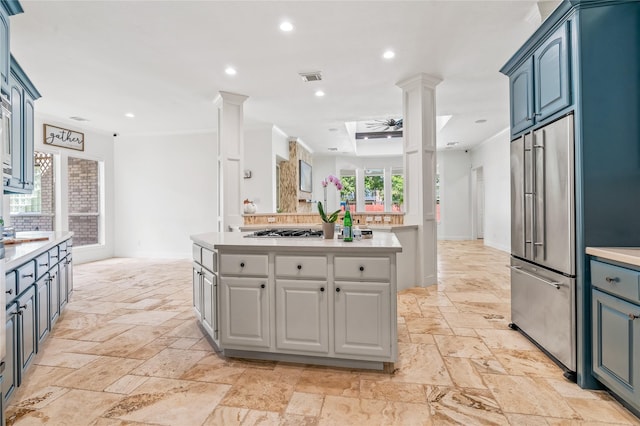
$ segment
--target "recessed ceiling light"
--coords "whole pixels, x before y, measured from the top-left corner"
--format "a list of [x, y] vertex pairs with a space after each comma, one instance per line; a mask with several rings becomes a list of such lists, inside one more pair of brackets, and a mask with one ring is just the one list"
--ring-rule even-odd
[[485, 119], [479, 119], [474, 122], [477, 124], [479, 124], [487, 122], [487, 120]]
[[315, 96], [320, 97], [321, 97], [325, 96], [325, 92], [322, 91], [322, 90], [318, 90], [315, 92]]
[[391, 137], [391, 135], [388, 135], [387, 138], [390, 139]]
[[232, 67], [228, 67], [225, 69], [225, 73], [228, 75], [236, 75], [237, 73], [236, 69]]
[[459, 142], [448, 142], [446, 145], [446, 146], [451, 147], [459, 144]]
[[336, 128], [329, 128], [328, 130], [331, 132], [335, 132], [339, 130]]
[[280, 30], [284, 32], [288, 32], [292, 31], [294, 27], [293, 26], [290, 22], [285, 22], [287, 21], [280, 23]]
[[91, 120], [78, 116], [73, 116], [69, 117], [69, 118], [76, 121], [83, 122], [89, 121]]
[[383, 57], [383, 58], [387, 59], [391, 59], [395, 57], [395, 53], [393, 51], [389, 50], [388, 50], [384, 52]]
[[134, 114], [129, 112], [130, 113], [126, 113], [125, 116], [125, 117], [130, 118], [135, 118], [135, 115]]
[[331, 151], [335, 152], [339, 149], [336, 147], [329, 147], [328, 150]]
[[368, 140], [368, 136], [366, 136], [362, 139], [367, 140]]

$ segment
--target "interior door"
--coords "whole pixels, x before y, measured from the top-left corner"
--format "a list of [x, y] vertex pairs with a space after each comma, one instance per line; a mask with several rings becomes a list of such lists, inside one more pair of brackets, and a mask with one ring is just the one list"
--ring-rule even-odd
[[533, 261], [549, 268], [571, 275], [575, 275], [575, 253], [574, 160], [573, 115], [569, 115], [535, 131], [532, 149], [534, 166], [534, 197]]

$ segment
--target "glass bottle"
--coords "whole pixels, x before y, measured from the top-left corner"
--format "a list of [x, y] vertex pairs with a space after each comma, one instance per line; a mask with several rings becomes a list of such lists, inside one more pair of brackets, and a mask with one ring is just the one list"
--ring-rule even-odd
[[352, 242], [353, 240], [353, 232], [352, 221], [348, 206], [348, 203], [347, 206], [344, 216], [343, 223], [343, 241], [348, 242]]

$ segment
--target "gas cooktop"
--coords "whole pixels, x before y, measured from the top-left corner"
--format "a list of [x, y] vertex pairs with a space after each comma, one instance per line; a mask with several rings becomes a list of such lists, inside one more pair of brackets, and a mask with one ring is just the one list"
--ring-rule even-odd
[[275, 228], [271, 229], [259, 230], [245, 236], [245, 237], [256, 238], [318, 238], [323, 236], [322, 230], [316, 229], [282, 229]]

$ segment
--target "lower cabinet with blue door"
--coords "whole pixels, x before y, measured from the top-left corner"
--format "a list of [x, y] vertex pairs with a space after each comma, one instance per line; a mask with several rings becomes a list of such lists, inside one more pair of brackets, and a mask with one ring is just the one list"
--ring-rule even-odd
[[[34, 359], [52, 329], [52, 318], [57, 319], [61, 309], [67, 302], [73, 285], [68, 282], [72, 278], [70, 257], [72, 233], [67, 232], [42, 233], [49, 237], [48, 241], [23, 244], [20, 248], [20, 255], [16, 255], [16, 250], [10, 246], [5, 247], [5, 274], [6, 314], [6, 355], [4, 359], [4, 371], [1, 386], [3, 407], [8, 404], [15, 390], [23, 382]], [[62, 267], [64, 271], [64, 283], [60, 282], [59, 271]], [[61, 247], [63, 256], [59, 256]], [[59, 295], [62, 290], [65, 295]]]

